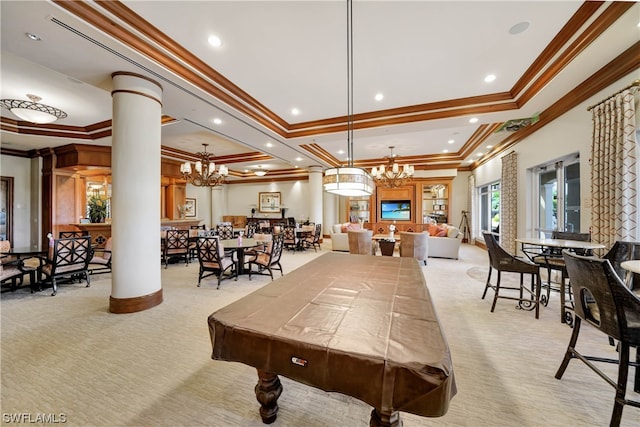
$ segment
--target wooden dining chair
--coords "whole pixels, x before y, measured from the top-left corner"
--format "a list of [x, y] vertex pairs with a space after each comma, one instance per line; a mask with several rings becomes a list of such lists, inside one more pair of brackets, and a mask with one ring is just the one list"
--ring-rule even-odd
[[108, 273], [111, 272], [112, 248], [112, 237], [108, 237], [103, 248], [92, 249], [92, 251], [89, 263], [89, 270], [90, 274]]
[[197, 240], [197, 253], [199, 265], [198, 284], [200, 288], [202, 279], [214, 275], [217, 279], [217, 289], [220, 289], [220, 284], [223, 279], [235, 277], [236, 282], [238, 278], [236, 264], [232, 258], [226, 255], [223, 247], [218, 236], [212, 237], [199, 237]]
[[[256, 251], [256, 255], [248, 261], [249, 279], [250, 281], [253, 274], [265, 275], [268, 273], [273, 281], [273, 270], [277, 270], [281, 272], [281, 276], [283, 276], [283, 270], [280, 261], [284, 244], [284, 233], [274, 234], [271, 241], [266, 243], [264, 251]], [[255, 265], [256, 269], [252, 270]]]
[[86, 287], [90, 287], [90, 281], [88, 267], [91, 251], [91, 239], [88, 235], [83, 237], [65, 238], [54, 240], [53, 245], [53, 252], [51, 257], [45, 261], [41, 268], [41, 272], [45, 277], [45, 281], [51, 283], [53, 288], [52, 297], [57, 294], [57, 289], [58, 280], [64, 277], [68, 277], [73, 281], [77, 279], [82, 280], [83, 277], [86, 281]]
[[176, 258], [180, 259], [181, 258], [185, 260], [186, 267], [189, 263], [189, 230], [167, 230], [166, 233], [162, 252], [165, 269], [168, 268], [168, 264], [170, 259]]
[[218, 235], [222, 240], [229, 239], [233, 238], [233, 227], [232, 223], [228, 222], [224, 222], [217, 224], [216, 229]]
[[[518, 301], [518, 308], [526, 310], [535, 310], [535, 318], [539, 319], [540, 297], [541, 284], [538, 265], [526, 259], [520, 258], [512, 255], [500, 246], [493, 233], [483, 232], [483, 236], [486, 244], [489, 257], [489, 271], [484, 291], [482, 297], [484, 299], [490, 287], [494, 292], [494, 296], [491, 308], [492, 313], [499, 298], [514, 300]], [[515, 273], [519, 275], [519, 286], [505, 286], [501, 284], [502, 273]], [[531, 276], [531, 284], [528, 289], [524, 284], [524, 274]], [[497, 279], [495, 284], [491, 283], [491, 278], [493, 269], [497, 271]], [[507, 294], [501, 293], [503, 291], [518, 291], [518, 295]]]
[[[562, 362], [555, 375], [556, 379], [561, 379], [572, 359], [579, 359], [615, 389], [614, 405], [609, 426], [619, 426], [621, 420], [624, 404], [640, 408], [640, 402], [627, 399], [626, 395], [629, 367], [635, 367], [636, 374], [634, 384], [635, 391], [640, 393], [640, 356], [637, 350], [640, 345], [640, 298], [628, 289], [614, 270], [609, 260], [586, 256], [581, 256], [565, 251], [563, 254], [570, 281], [570, 286], [575, 297], [575, 321], [572, 334]], [[575, 348], [583, 322], [605, 334], [611, 339], [618, 341], [617, 358], [584, 355]], [[617, 380], [610, 378], [592, 362], [618, 364]], [[630, 361], [630, 350], [636, 347], [636, 362]]]

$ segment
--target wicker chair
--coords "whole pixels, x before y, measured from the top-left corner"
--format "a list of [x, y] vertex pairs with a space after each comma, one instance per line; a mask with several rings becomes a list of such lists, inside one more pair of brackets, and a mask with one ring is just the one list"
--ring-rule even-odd
[[51, 282], [53, 290], [52, 296], [57, 295], [57, 281], [62, 277], [70, 277], [72, 281], [77, 278], [81, 280], [83, 276], [87, 283], [86, 287], [90, 287], [90, 281], [88, 269], [91, 251], [91, 241], [89, 236], [83, 236], [85, 237], [63, 238], [55, 240], [53, 246], [53, 253], [50, 259], [47, 260], [41, 268], [41, 272], [46, 276], [45, 281]]
[[[250, 281], [252, 274], [257, 274], [266, 275], [265, 271], [267, 271], [273, 281], [273, 270], [279, 270], [282, 276], [283, 272], [280, 260], [282, 254], [284, 242], [284, 233], [273, 235], [272, 241], [267, 243], [264, 251], [257, 251], [256, 256], [250, 259], [248, 263], [249, 277]], [[252, 266], [256, 266], [257, 269], [254, 271]]]
[[[608, 260], [577, 255], [564, 251], [564, 257], [573, 294], [576, 298], [575, 307], [576, 316], [572, 334], [563, 360], [555, 375], [556, 379], [561, 379], [570, 361], [575, 358], [579, 359], [608, 383], [615, 388], [614, 406], [609, 426], [618, 426], [621, 420], [624, 404], [640, 408], [640, 401], [626, 400], [626, 388], [630, 366], [635, 366], [636, 370], [634, 389], [640, 391], [639, 356], [637, 350], [640, 345], [640, 298], [628, 289], [616, 273]], [[582, 354], [576, 350], [576, 345], [583, 321], [613, 339], [618, 340], [618, 359], [587, 356]], [[618, 363], [617, 382], [610, 378], [591, 362]], [[636, 362], [630, 362], [630, 347], [636, 347]]]
[[629, 289], [634, 290], [636, 286], [640, 286], [640, 274], [629, 272], [621, 267], [621, 262], [632, 260], [640, 260], [640, 242], [616, 241], [612, 247], [603, 258], [609, 260], [614, 270], [627, 286]]
[[[217, 277], [217, 289], [219, 289], [221, 281], [225, 278], [235, 277], [236, 282], [238, 277], [236, 268], [236, 264], [233, 259], [225, 254], [223, 246], [216, 235], [215, 237], [199, 237], [197, 240], [197, 251], [199, 264], [198, 287], [201, 287], [201, 279], [214, 275]], [[231, 273], [225, 276], [227, 272]]]
[[[490, 262], [489, 271], [485, 288], [482, 297], [484, 299], [489, 288], [494, 289], [494, 295], [491, 312], [494, 311], [498, 298], [514, 300], [518, 301], [518, 308], [528, 310], [535, 310], [535, 318], [539, 319], [540, 295], [541, 284], [538, 265], [527, 260], [511, 255], [499, 245], [493, 233], [484, 232], [483, 236], [486, 244]], [[520, 278], [518, 287], [501, 285], [501, 275], [506, 272], [519, 274]], [[524, 274], [530, 275], [531, 279], [531, 285], [528, 289], [524, 284]], [[504, 290], [517, 291], [520, 293], [516, 296], [500, 294]], [[492, 270], [497, 270], [497, 280], [495, 284], [491, 283]]]

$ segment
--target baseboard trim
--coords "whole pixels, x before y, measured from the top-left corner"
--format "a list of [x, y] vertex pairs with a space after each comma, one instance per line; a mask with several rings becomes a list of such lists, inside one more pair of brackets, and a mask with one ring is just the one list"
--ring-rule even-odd
[[142, 311], [152, 308], [163, 302], [163, 293], [162, 288], [151, 294], [138, 297], [128, 298], [115, 298], [110, 295], [110, 301], [109, 310], [111, 313], [120, 314], [130, 313]]

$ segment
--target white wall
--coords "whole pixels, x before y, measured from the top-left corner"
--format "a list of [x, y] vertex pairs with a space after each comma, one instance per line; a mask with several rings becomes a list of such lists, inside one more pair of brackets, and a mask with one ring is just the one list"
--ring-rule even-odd
[[251, 208], [256, 207], [256, 217], [261, 218], [269, 217], [272, 218], [280, 218], [282, 214], [268, 213], [270, 214], [260, 213], [257, 208], [259, 192], [281, 192], [281, 202], [286, 209], [285, 217], [294, 217], [299, 220], [309, 218], [310, 214], [309, 194], [310, 194], [308, 181], [288, 181], [286, 182], [276, 182], [261, 184], [239, 184], [227, 185], [226, 192], [226, 204], [225, 215], [242, 215], [251, 216]]
[[31, 159], [5, 155], [0, 156], [0, 176], [14, 177], [13, 220], [13, 237], [12, 246], [17, 247], [31, 246], [31, 169], [32, 163]]
[[[537, 207], [532, 199], [533, 178], [530, 169], [537, 166], [573, 153], [579, 153], [580, 157], [581, 209], [581, 232], [588, 232], [591, 224], [591, 208], [590, 167], [589, 160], [591, 156], [592, 126], [591, 112], [586, 109], [590, 106], [599, 102], [632, 82], [634, 76], [627, 76], [566, 113], [517, 144], [507, 152], [515, 151], [518, 156], [518, 207], [517, 236], [533, 236], [535, 226], [534, 221]], [[476, 185], [480, 186], [500, 179], [501, 171], [501, 158], [495, 158], [473, 171], [476, 177]]]

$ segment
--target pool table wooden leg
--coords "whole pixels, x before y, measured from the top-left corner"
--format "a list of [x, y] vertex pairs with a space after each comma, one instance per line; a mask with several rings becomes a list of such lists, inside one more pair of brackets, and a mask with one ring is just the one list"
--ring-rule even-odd
[[370, 427], [402, 427], [403, 424], [400, 418], [400, 413], [396, 411], [389, 414], [384, 414], [380, 412], [374, 408], [371, 413], [370, 423]]
[[259, 381], [255, 387], [256, 400], [261, 404], [259, 412], [262, 419], [263, 423], [268, 424], [273, 423], [276, 419], [278, 411], [277, 399], [278, 399], [283, 389], [279, 377], [275, 374], [257, 369]]

